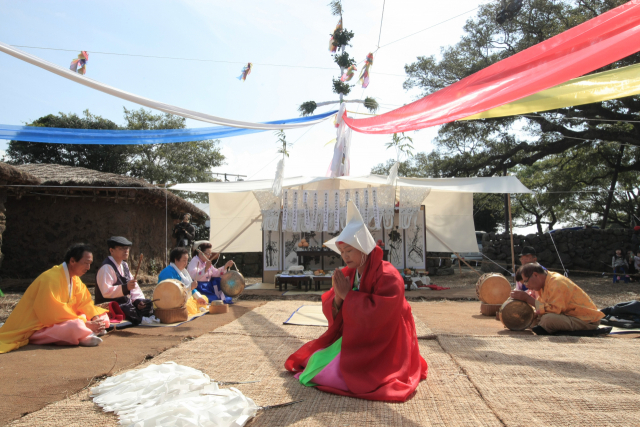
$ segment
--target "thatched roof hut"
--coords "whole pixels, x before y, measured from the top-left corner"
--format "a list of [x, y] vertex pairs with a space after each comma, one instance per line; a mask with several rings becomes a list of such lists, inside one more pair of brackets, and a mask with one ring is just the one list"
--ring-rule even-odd
[[[27, 176], [35, 177], [39, 182], [38, 193], [44, 192], [61, 194], [70, 197], [106, 198], [111, 199], [116, 203], [149, 203], [163, 207], [167, 205], [170, 213], [176, 215], [183, 212], [188, 212], [192, 214], [194, 220], [199, 221], [206, 219], [209, 215], [191, 203], [162, 188], [152, 185], [142, 179], [77, 167], [53, 164], [27, 164], [12, 167]], [[96, 188], [55, 188], [55, 186], [72, 187], [98, 187]], [[21, 189], [18, 193], [35, 190], [31, 189], [27, 190]], [[11, 166], [1, 163], [0, 165]]]
[[[148, 183], [140, 179], [77, 167], [49, 164], [35, 164], [12, 166], [0, 162], [0, 189], [0, 203], [0, 210], [0, 232], [2, 236], [2, 251], [5, 255], [0, 274], [11, 277], [31, 278], [61, 262], [67, 248], [74, 243], [83, 242], [95, 245], [94, 262], [90, 273], [95, 273], [107, 255], [106, 240], [113, 235], [125, 236], [134, 243], [130, 261], [137, 267], [136, 261], [141, 252], [145, 255], [141, 271], [157, 272], [167, 264], [166, 252], [175, 245], [172, 235], [173, 227], [182, 213], [190, 213], [195, 224], [202, 224], [208, 215], [197, 207], [167, 190]], [[91, 275], [82, 279], [91, 283]]]

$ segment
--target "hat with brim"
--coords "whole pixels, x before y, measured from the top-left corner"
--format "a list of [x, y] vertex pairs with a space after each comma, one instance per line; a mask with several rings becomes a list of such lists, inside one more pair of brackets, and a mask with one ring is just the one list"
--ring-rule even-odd
[[531, 255], [536, 256], [536, 249], [530, 246], [526, 246], [524, 247], [523, 247], [519, 257], [521, 257], [525, 255]]
[[342, 242], [349, 245], [366, 254], [369, 254], [375, 248], [376, 244], [365, 224], [361, 215], [353, 201], [350, 200], [347, 205], [347, 211], [346, 226], [338, 236], [324, 243], [328, 247], [340, 254], [337, 243]]
[[121, 236], [113, 236], [108, 239], [107, 244], [113, 246], [132, 246], [132, 242], [125, 238]]

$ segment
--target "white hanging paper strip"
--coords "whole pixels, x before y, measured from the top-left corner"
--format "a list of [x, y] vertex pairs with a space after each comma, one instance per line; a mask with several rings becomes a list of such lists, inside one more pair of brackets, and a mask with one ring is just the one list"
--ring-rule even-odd
[[253, 401], [235, 388], [219, 388], [218, 383], [210, 380], [209, 376], [198, 370], [171, 362], [167, 362], [161, 365], [152, 364], [142, 369], [132, 370], [120, 375], [110, 377], [90, 390], [93, 401], [105, 411], [117, 414], [121, 425], [150, 426], [164, 427], [175, 426], [205, 426], [232, 427], [243, 426], [256, 415], [259, 408]]
[[294, 190], [292, 195], [293, 201], [292, 213], [291, 230], [295, 232], [295, 231], [299, 231], [298, 228], [298, 198], [299, 194], [298, 190]]
[[377, 188], [378, 198], [378, 207], [381, 216], [384, 222], [382, 223], [387, 230], [392, 228], [393, 224], [395, 208], [395, 186], [384, 185]]
[[281, 196], [282, 188], [284, 177], [284, 157], [278, 163], [274, 180], [272, 187], [272, 191], [274, 195], [279, 197]]
[[323, 215], [323, 231], [328, 232], [329, 214], [329, 195], [328, 191], [324, 191], [323, 200], [324, 198]]
[[422, 203], [430, 192], [431, 188], [417, 187], [400, 187], [399, 224], [402, 229], [408, 229], [411, 225], [412, 221], [416, 226], [417, 211], [418, 212]]
[[334, 210], [334, 218], [333, 231], [336, 232], [340, 230], [340, 197], [339, 190], [332, 190], [332, 195], [334, 206], [333, 204]]
[[311, 231], [310, 215], [308, 203], [309, 193], [309, 191], [304, 191], [303, 194], [303, 198], [304, 220], [304, 229], [303, 231], [307, 232]]
[[360, 208], [360, 190], [357, 190], [357, 188], [354, 192], [354, 202], [356, 206], [356, 207], [362, 216], [362, 212]]
[[254, 191], [253, 193], [259, 204], [262, 215], [262, 229], [265, 230], [278, 231], [279, 223], [279, 219], [281, 204], [280, 197], [275, 196], [273, 192], [269, 190], [263, 190], [261, 191]]
[[312, 192], [313, 196], [313, 204], [312, 219], [311, 219], [313, 227], [312, 230], [315, 231], [320, 231], [318, 227], [318, 194], [317, 190]]
[[364, 220], [365, 226], [366, 224], [369, 229], [370, 216], [369, 215], [369, 190], [368, 188], [363, 190], [363, 206], [362, 215]]
[[282, 229], [283, 233], [287, 228], [288, 217], [289, 209], [289, 203], [288, 198], [289, 190], [284, 190], [283, 193], [283, 198], [282, 219]]
[[351, 197], [351, 193], [349, 189], [345, 190], [341, 190], [341, 194], [340, 201], [341, 205], [340, 210], [340, 220], [341, 230], [342, 228], [343, 230], [346, 225], [346, 217], [347, 205]]
[[378, 189], [373, 187], [372, 192], [373, 211], [374, 223], [374, 230], [380, 230], [381, 228], [380, 214], [378, 204]]

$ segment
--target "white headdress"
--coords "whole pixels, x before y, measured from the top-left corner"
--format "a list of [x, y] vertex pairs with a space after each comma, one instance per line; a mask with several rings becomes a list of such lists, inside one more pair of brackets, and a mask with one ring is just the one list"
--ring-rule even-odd
[[325, 245], [340, 254], [340, 252], [336, 244], [338, 242], [343, 242], [368, 255], [375, 248], [376, 244], [365, 224], [361, 215], [353, 201], [349, 200], [347, 207], [347, 216], [346, 220], [347, 224], [340, 234], [340, 235], [326, 242]]

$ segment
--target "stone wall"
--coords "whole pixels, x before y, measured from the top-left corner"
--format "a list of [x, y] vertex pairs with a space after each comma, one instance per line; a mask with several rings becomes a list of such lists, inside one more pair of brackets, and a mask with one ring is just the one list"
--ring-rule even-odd
[[430, 276], [437, 275], [437, 276], [450, 275], [454, 275], [454, 269], [452, 265], [451, 253], [445, 252], [426, 252], [427, 262], [427, 269]]
[[[567, 230], [544, 234], [514, 235], [514, 251], [516, 259], [516, 267], [519, 263], [518, 257], [523, 246], [531, 246], [535, 248], [539, 262], [547, 268], [562, 269], [561, 259], [566, 269], [602, 272], [608, 270], [606, 266], [610, 266], [612, 257], [618, 248], [622, 249], [624, 254], [629, 250], [633, 250], [637, 253], [640, 242], [640, 232], [629, 229], [613, 228], [604, 230], [588, 228], [581, 230]], [[486, 233], [483, 238], [483, 254], [489, 258], [510, 269], [511, 259], [510, 239], [509, 234]], [[504, 271], [489, 261], [483, 259], [482, 271], [487, 272], [495, 271], [500, 272]], [[552, 236], [558, 249], [557, 253], [552, 240]]]
[[[44, 271], [55, 265], [62, 263], [65, 252], [71, 244], [80, 242], [92, 244], [95, 248], [93, 265], [85, 280], [91, 281], [104, 259], [108, 256], [106, 241], [110, 236], [119, 235], [126, 237], [134, 243], [130, 253], [129, 266], [136, 268], [140, 253], [144, 253], [144, 259], [141, 269], [141, 273], [158, 273], [165, 265], [165, 246], [171, 247], [173, 243], [171, 236], [173, 218], [168, 218], [168, 232], [165, 232], [165, 209], [146, 204], [116, 203], [98, 198], [95, 202], [90, 198], [71, 198], [44, 196], [38, 198], [29, 196], [20, 198], [9, 197], [6, 202], [6, 229], [2, 236], [2, 251], [5, 256], [0, 275], [11, 278], [34, 278]], [[0, 224], [4, 220], [0, 211]], [[167, 235], [169, 242], [164, 242]]]
[[229, 259], [233, 260], [241, 273], [245, 277], [262, 277], [263, 272], [262, 259], [262, 252], [250, 252], [248, 253], [222, 253], [223, 258], [218, 264], [223, 266]]

